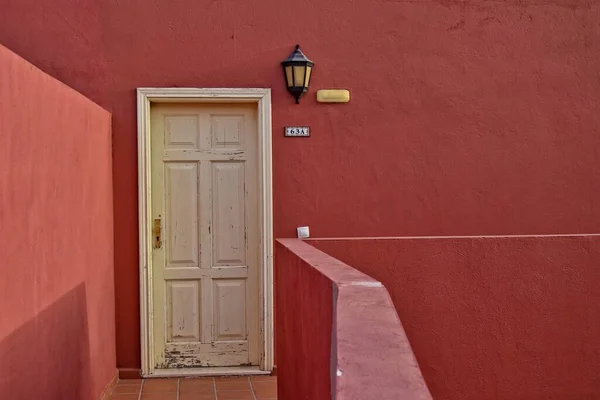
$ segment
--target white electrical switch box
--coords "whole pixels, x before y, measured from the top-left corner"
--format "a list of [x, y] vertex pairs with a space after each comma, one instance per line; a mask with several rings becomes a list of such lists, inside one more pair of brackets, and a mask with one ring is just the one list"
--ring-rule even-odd
[[297, 230], [298, 237], [299, 239], [308, 238], [310, 237], [309, 231], [309, 227], [307, 226], [303, 227], [298, 227]]

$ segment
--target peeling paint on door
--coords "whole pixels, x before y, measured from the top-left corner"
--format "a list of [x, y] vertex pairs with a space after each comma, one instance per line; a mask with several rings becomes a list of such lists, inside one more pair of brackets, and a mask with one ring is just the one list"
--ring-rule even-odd
[[253, 104], [221, 105], [177, 104], [160, 104], [151, 108], [152, 138], [152, 213], [162, 215], [163, 237], [162, 246], [153, 251], [154, 352], [156, 368], [182, 368], [259, 365], [258, 259], [259, 237], [258, 214], [258, 163], [257, 110]]

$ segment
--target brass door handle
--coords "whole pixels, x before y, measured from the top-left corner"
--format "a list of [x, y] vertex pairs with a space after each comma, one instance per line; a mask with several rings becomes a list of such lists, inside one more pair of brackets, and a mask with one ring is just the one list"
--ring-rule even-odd
[[156, 218], [158, 219], [154, 219], [153, 232], [153, 238], [154, 246], [152, 246], [156, 249], [160, 249], [162, 247], [161, 228], [161, 218]]

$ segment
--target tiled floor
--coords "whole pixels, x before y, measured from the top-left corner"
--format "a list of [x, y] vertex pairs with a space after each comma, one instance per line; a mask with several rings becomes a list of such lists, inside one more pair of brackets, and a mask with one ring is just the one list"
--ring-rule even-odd
[[164, 379], [128, 380], [120, 380], [113, 390], [110, 400], [277, 400], [276, 377], [268, 376], [255, 376], [251, 377], [231, 377]]

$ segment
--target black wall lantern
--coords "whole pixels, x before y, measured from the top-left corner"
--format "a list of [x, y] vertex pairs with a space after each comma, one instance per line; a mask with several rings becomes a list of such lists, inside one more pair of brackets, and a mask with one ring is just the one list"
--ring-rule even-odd
[[300, 45], [296, 45], [295, 51], [285, 60], [281, 63], [283, 67], [288, 90], [296, 99], [296, 103], [298, 104], [301, 96], [308, 91], [312, 71], [314, 64], [311, 60], [308, 59], [300, 49]]

